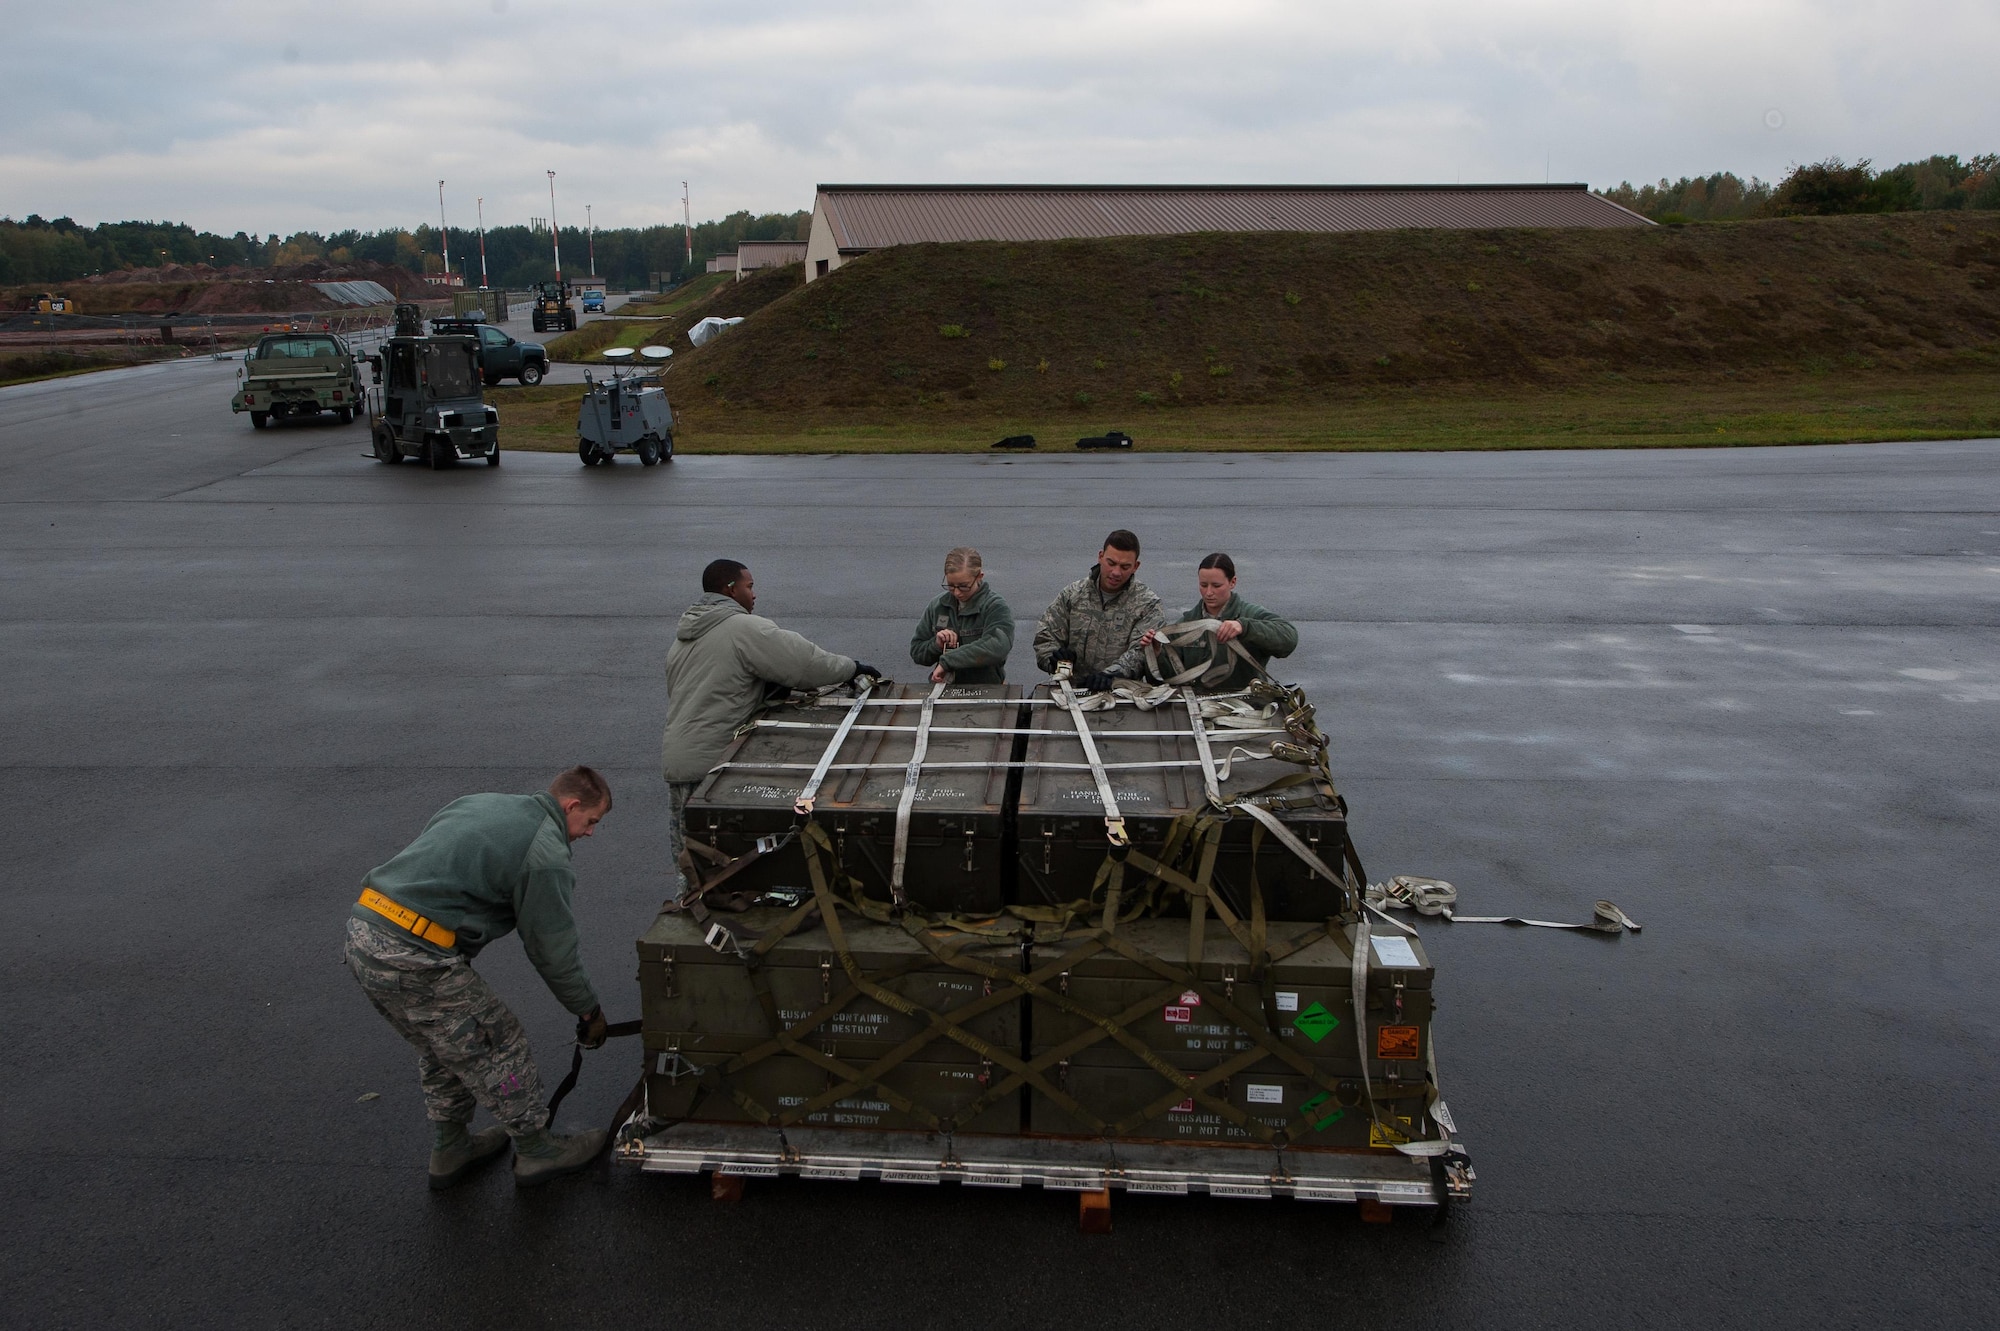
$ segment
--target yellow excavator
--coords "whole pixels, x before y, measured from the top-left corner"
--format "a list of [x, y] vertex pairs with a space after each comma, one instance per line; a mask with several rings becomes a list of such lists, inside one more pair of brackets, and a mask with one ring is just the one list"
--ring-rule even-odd
[[72, 302], [68, 299], [47, 293], [43, 293], [35, 299], [32, 312], [51, 314], [67, 314], [75, 312]]

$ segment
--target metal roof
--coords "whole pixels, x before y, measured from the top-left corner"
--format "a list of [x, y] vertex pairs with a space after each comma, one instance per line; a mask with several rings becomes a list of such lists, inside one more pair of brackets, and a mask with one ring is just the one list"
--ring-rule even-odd
[[1639, 227], [1653, 225], [1648, 219], [1596, 195], [1581, 183], [1532, 185], [1126, 186], [1002, 185], [819, 185], [819, 201], [840, 251], [858, 251], [908, 243], [986, 240], [1025, 241], [1218, 231], [1329, 232], [1415, 228], [1470, 228]]

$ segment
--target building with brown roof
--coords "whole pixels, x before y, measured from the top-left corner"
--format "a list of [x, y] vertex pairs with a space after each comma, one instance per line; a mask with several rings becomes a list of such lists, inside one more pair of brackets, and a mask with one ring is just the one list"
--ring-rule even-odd
[[1647, 218], [1591, 193], [1585, 184], [1324, 186], [832, 185], [819, 185], [805, 255], [807, 281], [824, 276], [859, 254], [900, 244], [985, 240], [1028, 241], [1222, 231], [1328, 232], [1420, 228], [1640, 227], [1654, 225]]
[[743, 241], [738, 244], [736, 271], [739, 282], [748, 273], [764, 268], [802, 262], [806, 258], [807, 241]]

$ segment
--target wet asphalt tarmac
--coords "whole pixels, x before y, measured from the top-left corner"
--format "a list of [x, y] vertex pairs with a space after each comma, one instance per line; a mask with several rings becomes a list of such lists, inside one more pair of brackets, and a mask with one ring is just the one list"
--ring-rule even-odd
[[[0, 965], [7, 1134], [0, 1148], [0, 1322], [16, 1327], [295, 1326], [1972, 1326], [1995, 1307], [1996, 740], [2000, 740], [2000, 445], [1987, 442], [1773, 450], [1419, 455], [686, 459], [652, 470], [526, 453], [445, 474], [368, 462], [360, 425], [251, 429], [226, 411], [232, 366], [192, 362], [0, 392], [0, 806], [8, 855]], [[633, 943], [662, 897], [661, 658], [705, 559], [726, 553], [753, 566], [762, 613], [911, 679], [904, 646], [949, 545], [976, 543], [1023, 624], [1012, 671], [1030, 677], [1029, 622], [1116, 524], [1145, 538], [1141, 578], [1182, 608], [1201, 554], [1234, 553], [1245, 595], [1299, 620], [1303, 645], [1286, 670], [1318, 699], [1368, 868], [1451, 878], [1467, 912], [1582, 920], [1607, 895], [1647, 927], [1622, 940], [1429, 922], [1443, 1085], [1480, 1171], [1475, 1200], [1438, 1237], [1410, 1216], [1384, 1228], [1314, 1203], [1117, 1198], [1110, 1238], [1079, 1236], [1071, 1196], [853, 1184], [753, 1183], [740, 1205], [712, 1204], [703, 1184], [611, 1168], [517, 1196], [504, 1165], [449, 1195], [424, 1189], [426, 1136], [411, 1055], [367, 1005], [338, 959], [341, 924], [361, 877], [461, 792], [531, 789], [576, 760], [607, 770], [619, 803], [597, 837], [576, 847], [586, 959], [616, 1019], [636, 1014]], [[527, 1023], [551, 1083], [566, 1065], [568, 1022], [509, 939], [480, 963]], [[630, 1043], [592, 1055], [566, 1124], [602, 1122], [636, 1074]]]

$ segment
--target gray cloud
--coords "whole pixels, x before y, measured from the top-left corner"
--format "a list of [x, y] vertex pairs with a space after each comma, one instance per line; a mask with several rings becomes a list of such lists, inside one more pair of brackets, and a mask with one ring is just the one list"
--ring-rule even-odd
[[1773, 177], [1792, 163], [1835, 154], [1893, 162], [1937, 151], [1971, 153], [2000, 145], [2000, 101], [1975, 95], [2000, 35], [2000, 10], [1968, 2], [1602, 0], [1412, 0], [1396, 6], [1261, 0], [1226, 6], [1177, 0], [1028, 0], [1001, 8], [881, 2], [834, 6], [776, 0], [717, 16], [689, 4], [611, 6], [466, 0], [420, 6], [361, 0], [330, 13], [306, 7], [185, 2], [163, 7], [76, 0], [62, 7], [10, 6], [9, 93], [0, 107], [0, 213], [183, 219], [204, 227], [280, 231], [408, 224], [435, 216], [435, 180], [447, 178], [454, 225], [470, 223], [477, 195], [496, 224], [548, 214], [545, 169], [558, 170], [561, 220], [640, 225], [679, 216], [680, 180], [691, 180], [697, 216], [806, 207], [818, 180], [1253, 181], [1616, 180], [1727, 169]]

